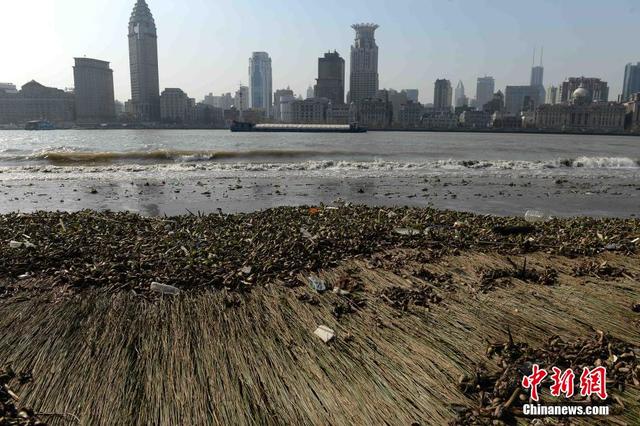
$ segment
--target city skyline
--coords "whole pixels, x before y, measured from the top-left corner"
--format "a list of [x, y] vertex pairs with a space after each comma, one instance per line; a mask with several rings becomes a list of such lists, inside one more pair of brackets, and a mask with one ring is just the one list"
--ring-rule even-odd
[[[475, 87], [475, 79], [486, 74], [496, 77], [496, 90], [509, 85], [527, 84], [531, 48], [545, 45], [545, 85], [559, 85], [566, 77], [577, 76], [596, 77], [609, 82], [612, 101], [621, 93], [625, 65], [639, 60], [635, 53], [609, 47], [611, 41], [633, 37], [632, 25], [623, 24], [634, 21], [640, 13], [632, 1], [612, 1], [607, 9], [590, 12], [583, 2], [553, 5], [548, 2], [537, 2], [532, 15], [543, 14], [547, 22], [543, 31], [527, 21], [535, 21], [529, 12], [526, 17], [518, 16], [521, 7], [500, 1], [492, 3], [491, 13], [501, 20], [501, 28], [490, 31], [481, 30], [480, 21], [486, 13], [476, 13], [486, 2], [471, 5], [456, 1], [428, 5], [406, 1], [418, 11], [430, 11], [423, 18], [434, 25], [408, 25], [420, 12], [406, 17], [402, 7], [389, 8], [384, 2], [372, 1], [369, 8], [361, 8], [355, 3], [347, 9], [337, 2], [328, 2], [342, 13], [329, 24], [321, 20], [329, 12], [315, 5], [272, 5], [265, 12], [257, 1], [220, 2], [214, 6], [196, 1], [187, 8], [179, 8], [166, 0], [149, 0], [159, 32], [158, 46], [160, 73], [160, 88], [179, 87], [198, 99], [211, 92], [217, 94], [236, 91], [240, 82], [246, 85], [246, 58], [254, 51], [267, 51], [273, 59], [273, 90], [289, 86], [297, 93], [304, 93], [308, 83], [316, 77], [317, 57], [324, 52], [335, 50], [346, 58], [353, 40], [353, 30], [349, 27], [355, 22], [375, 22], [381, 26], [375, 38], [380, 48], [379, 88], [417, 87], [421, 93], [421, 103], [431, 102], [433, 81], [440, 78], [463, 82], [468, 87]], [[0, 75], [0, 81], [12, 83], [19, 87], [32, 79], [53, 87], [73, 87], [73, 58], [84, 56], [109, 61], [113, 70], [116, 98], [124, 102], [130, 98], [129, 67], [125, 27], [135, 0], [96, 0], [90, 4], [73, 0], [61, 0], [51, 4], [26, 0], [8, 2], [4, 7], [5, 13], [20, 15], [30, 12], [37, 30], [9, 44], [5, 63]], [[275, 27], [269, 17], [286, 9], [293, 19]], [[4, 39], [19, 29], [15, 19], [9, 21], [0, 31]], [[616, 32], [593, 31], [594, 22], [615, 24]], [[457, 25], [449, 15], [456, 11], [461, 20]], [[504, 31], [515, 31], [515, 36], [504, 39]], [[260, 18], [250, 14], [260, 8]], [[38, 55], [24, 54], [37, 48]], [[219, 12], [226, 12], [221, 20]]]

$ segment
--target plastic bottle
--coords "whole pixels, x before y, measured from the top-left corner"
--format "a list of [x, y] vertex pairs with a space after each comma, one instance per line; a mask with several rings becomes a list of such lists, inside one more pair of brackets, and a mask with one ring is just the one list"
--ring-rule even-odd
[[543, 222], [547, 221], [551, 219], [551, 216], [545, 212], [540, 210], [527, 210], [525, 213], [524, 217], [526, 221], [532, 223], [539, 222]]

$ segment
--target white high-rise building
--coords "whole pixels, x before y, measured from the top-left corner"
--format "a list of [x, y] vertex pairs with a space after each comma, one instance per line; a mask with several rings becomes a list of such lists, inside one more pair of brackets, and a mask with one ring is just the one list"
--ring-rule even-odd
[[460, 80], [458, 84], [455, 89], [454, 96], [454, 103], [455, 107], [460, 107], [468, 104], [468, 100], [465, 95], [465, 90], [463, 82]]
[[374, 33], [379, 26], [375, 24], [356, 24], [351, 26], [356, 32], [356, 37], [354, 43], [351, 48], [350, 91], [350, 102], [358, 102], [365, 99], [371, 99], [375, 97], [378, 91], [379, 84], [378, 67], [378, 47], [376, 43]]
[[157, 36], [157, 32], [154, 19], [145, 0], [137, 0], [130, 18], [128, 35], [129, 43], [129, 52], [131, 87], [132, 92], [131, 105], [136, 118], [142, 121], [158, 121], [160, 117], [160, 99]]
[[249, 60], [249, 104], [251, 108], [264, 110], [266, 117], [271, 117], [272, 113], [272, 60], [266, 52], [253, 52], [252, 56]]
[[315, 92], [313, 87], [311, 86], [310, 85], [307, 89], [306, 94], [306, 98], [304, 99], [311, 99], [315, 97]]
[[482, 109], [485, 104], [492, 100], [495, 88], [495, 82], [494, 78], [489, 76], [477, 78], [476, 103], [478, 109]]

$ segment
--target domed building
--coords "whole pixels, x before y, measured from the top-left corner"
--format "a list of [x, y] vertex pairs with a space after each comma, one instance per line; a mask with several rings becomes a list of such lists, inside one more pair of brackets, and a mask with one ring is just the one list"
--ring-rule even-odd
[[603, 102], [608, 102], [609, 98], [609, 89], [607, 81], [603, 81], [599, 78], [589, 77], [570, 77], [559, 86], [559, 103], [571, 103], [575, 91], [581, 87], [589, 92], [592, 101]]
[[591, 92], [582, 84], [572, 92], [570, 104], [542, 105], [536, 110], [535, 125], [538, 129], [594, 132], [620, 132], [624, 130], [626, 110], [624, 105], [607, 102], [594, 102]]
[[586, 105], [591, 104], [593, 99], [589, 90], [585, 88], [582, 83], [572, 94], [571, 103], [574, 105]]

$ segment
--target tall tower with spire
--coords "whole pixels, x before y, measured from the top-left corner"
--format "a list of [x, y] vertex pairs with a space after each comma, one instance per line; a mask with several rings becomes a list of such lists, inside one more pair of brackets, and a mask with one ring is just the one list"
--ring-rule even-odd
[[377, 94], [379, 86], [378, 65], [378, 48], [374, 35], [379, 26], [375, 24], [356, 24], [351, 26], [356, 32], [356, 37], [354, 43], [351, 48], [350, 92], [350, 102], [358, 102], [364, 99], [370, 98], [374, 98]]
[[157, 35], [155, 21], [145, 0], [137, 0], [132, 12], [128, 30], [130, 69], [132, 97], [132, 106], [134, 114], [139, 121], [160, 121], [160, 98], [157, 41]]
[[541, 50], [540, 57], [540, 63], [537, 67], [535, 64], [535, 59], [536, 51], [534, 47], [534, 51], [532, 64], [530, 84], [532, 86], [543, 86], [544, 67], [542, 62], [543, 54], [543, 50]]
[[454, 96], [454, 103], [455, 107], [461, 107], [468, 104], [468, 100], [466, 96], [465, 95], [465, 88], [463, 83], [460, 79], [459, 82], [455, 89]]

